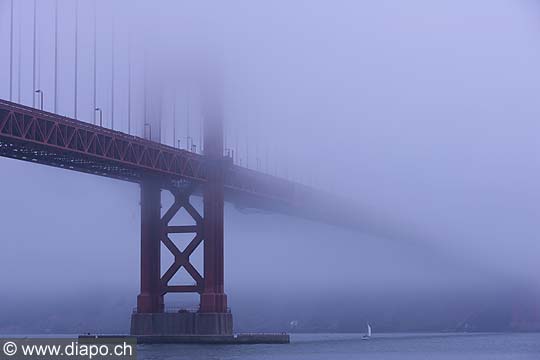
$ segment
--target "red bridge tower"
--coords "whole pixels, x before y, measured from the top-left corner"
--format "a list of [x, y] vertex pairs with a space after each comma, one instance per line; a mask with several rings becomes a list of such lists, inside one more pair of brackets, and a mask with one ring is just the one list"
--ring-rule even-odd
[[[131, 335], [232, 335], [232, 316], [227, 306], [227, 297], [224, 291], [224, 174], [228, 161], [223, 155], [223, 125], [220, 98], [212, 93], [205, 93], [204, 131], [205, 181], [202, 185], [187, 182], [177, 187], [172, 188], [158, 178], [148, 175], [141, 183], [141, 266], [140, 293], [137, 299], [137, 310], [132, 316]], [[164, 311], [164, 294], [194, 292], [200, 293], [200, 306], [197, 312], [185, 312], [169, 313]], [[202, 276], [190, 262], [190, 256], [201, 243], [204, 248], [204, 272]], [[174, 254], [174, 262], [162, 276], [160, 271], [161, 259], [160, 254], [161, 242]], [[168, 283], [182, 266], [195, 281], [195, 285], [172, 285]], [[196, 225], [170, 226], [169, 222], [182, 207], [193, 219]], [[173, 233], [193, 233], [194, 237], [182, 252], [168, 236]], [[175, 200], [171, 207], [161, 217], [161, 192], [164, 188], [172, 193]], [[190, 198], [194, 191], [203, 195], [203, 213], [202, 215], [190, 204]]]

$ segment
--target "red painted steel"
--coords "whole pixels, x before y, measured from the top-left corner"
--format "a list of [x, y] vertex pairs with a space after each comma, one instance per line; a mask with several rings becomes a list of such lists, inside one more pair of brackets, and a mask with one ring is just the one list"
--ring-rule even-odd
[[201, 298], [200, 312], [213, 313], [223, 313], [227, 311], [227, 297], [224, 292], [224, 179], [226, 163], [223, 157], [223, 127], [221, 107], [219, 101], [219, 96], [211, 92], [211, 88], [207, 88], [204, 121], [204, 152], [209, 161], [207, 171], [207, 181], [203, 186], [204, 228], [205, 241], [204, 246], [204, 266], [205, 286]]
[[160, 246], [162, 225], [161, 220], [161, 190], [159, 182], [154, 179], [147, 179], [141, 183], [141, 250], [140, 283], [141, 291], [137, 298], [137, 304], [138, 312], [145, 313], [153, 313], [162, 312], [164, 307], [164, 298], [160, 288]]
[[[158, 313], [164, 311], [164, 295], [168, 293], [181, 293], [192, 292], [202, 294], [205, 287], [205, 280], [188, 259], [204, 239], [203, 226], [203, 218], [190, 202], [190, 197], [194, 188], [188, 188], [183, 191], [170, 190], [176, 200], [161, 218], [161, 189], [159, 181], [148, 177], [141, 184], [141, 272], [140, 293], [137, 299], [137, 313]], [[173, 218], [183, 207], [195, 222], [195, 225], [173, 226], [168, 225]], [[160, 274], [161, 242], [165, 245], [174, 257], [174, 261], [163, 275]], [[169, 235], [174, 233], [193, 233], [194, 237], [183, 251], [178, 248]], [[196, 284], [170, 284], [174, 276], [183, 266]]]
[[[344, 206], [340, 210], [328, 206], [335, 198], [296, 183], [233, 165], [230, 159], [223, 156], [223, 132], [220, 110], [216, 104], [208, 104], [204, 127], [204, 156], [192, 153], [94, 125], [9, 102], [0, 100], [0, 156], [7, 157], [141, 183], [141, 291], [137, 299], [137, 311], [141, 313], [163, 313], [165, 294], [171, 292], [195, 292], [201, 295], [200, 312], [217, 313], [227, 312], [227, 297], [224, 290], [224, 200], [232, 201], [239, 207], [267, 209], [323, 221], [344, 224], [350, 219], [350, 212]], [[169, 226], [170, 221], [183, 206], [191, 216], [197, 225]], [[204, 243], [204, 277], [190, 262], [189, 257], [200, 244]], [[160, 272], [161, 242], [174, 254], [174, 262], [162, 277]], [[194, 238], [182, 252], [169, 237], [170, 233], [194, 233]], [[173, 193], [176, 201], [161, 218], [161, 189], [167, 189]], [[170, 284], [171, 279], [183, 266], [196, 284]], [[204, 215], [200, 215], [188, 200], [194, 192], [203, 196]]]
[[[192, 189], [187, 189], [183, 191], [172, 190], [175, 201], [165, 213], [161, 219], [161, 227], [160, 231], [161, 237], [161, 241], [174, 256], [174, 261], [165, 273], [160, 279], [160, 287], [162, 296], [170, 292], [193, 292], [202, 293], [205, 285], [205, 280], [197, 270], [191, 263], [189, 259], [192, 254], [202, 242], [205, 238], [203, 231], [203, 218], [190, 202], [190, 197], [192, 193]], [[195, 225], [173, 226], [169, 226], [169, 223], [178, 212], [183, 207], [195, 222]], [[178, 248], [168, 235], [174, 233], [191, 233], [195, 235], [183, 251]], [[169, 283], [175, 274], [179, 271], [182, 266], [195, 282], [195, 285], [173, 284]]]
[[[182, 189], [187, 185], [203, 185], [207, 180], [207, 173], [210, 163], [205, 156], [178, 149], [144, 139], [65, 117], [0, 99], [0, 156], [12, 158], [139, 183], [147, 176], [154, 176], [160, 180], [162, 188]], [[252, 170], [233, 165], [229, 158], [223, 158], [223, 183], [225, 200], [235, 203], [239, 208], [255, 208], [299, 216], [327, 223], [356, 227], [366, 225], [358, 221], [357, 210], [347, 201], [303, 185]], [[195, 193], [201, 194], [202, 190], [199, 186]]]
[[99, 175], [140, 182], [144, 173], [150, 173], [168, 178], [178, 178], [202, 183], [206, 180], [202, 156], [94, 125], [5, 101], [0, 101], [0, 141], [1, 155], [92, 173]]
[[[176, 186], [178, 182], [201, 184], [206, 183], [208, 162], [204, 156], [98, 126], [3, 100], [0, 100], [0, 156], [9, 157], [82, 172], [140, 183], [147, 174], [160, 177], [164, 187]], [[250, 207], [282, 206], [294, 206], [303, 187], [293, 182], [237, 166], [224, 161], [224, 178], [225, 196], [228, 201], [236, 201]], [[268, 202], [264, 206], [262, 201]]]

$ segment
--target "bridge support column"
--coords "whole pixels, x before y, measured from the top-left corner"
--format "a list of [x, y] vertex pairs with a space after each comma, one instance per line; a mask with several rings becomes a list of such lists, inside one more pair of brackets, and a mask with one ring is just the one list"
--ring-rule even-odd
[[200, 311], [206, 313], [227, 313], [227, 297], [224, 292], [224, 165], [223, 114], [221, 100], [221, 87], [219, 81], [219, 76], [212, 72], [214, 68], [210, 67], [210, 75], [203, 87], [204, 94], [203, 98], [205, 102], [204, 107], [204, 153], [209, 163], [207, 178], [203, 193], [204, 213], [204, 231], [205, 235], [204, 250], [204, 268], [205, 286], [201, 298]]
[[164, 304], [163, 296], [161, 292], [160, 257], [161, 235], [161, 188], [157, 182], [150, 180], [146, 180], [141, 183], [141, 223], [140, 284], [140, 293], [137, 298], [137, 313], [156, 313], [163, 312]]
[[[190, 203], [189, 199], [194, 189], [190, 186], [183, 189], [177, 188], [169, 188], [175, 198], [173, 205], [161, 218], [160, 213], [160, 188], [151, 182], [145, 182], [141, 185], [142, 227], [141, 260], [141, 294], [138, 299], [138, 312], [132, 315], [131, 334], [138, 336], [161, 336], [210, 335], [232, 338], [233, 323], [232, 316], [227, 307], [227, 297], [224, 292], [224, 179], [225, 165], [223, 147], [223, 127], [220, 94], [212, 80], [203, 86], [204, 96], [204, 147], [206, 178], [202, 186], [204, 213], [202, 217]], [[200, 306], [198, 312], [190, 313], [185, 311], [176, 313], [164, 312], [163, 303], [163, 295], [172, 292], [196, 292], [200, 294]], [[162, 277], [160, 271], [160, 241], [174, 254], [175, 260]], [[204, 275], [202, 276], [190, 262], [190, 256], [202, 241], [204, 245]], [[173, 217], [183, 206], [195, 221], [197, 225], [179, 226], [171, 226], [170, 222]], [[177, 247], [168, 235], [173, 233], [196, 233], [193, 239], [184, 250]], [[175, 285], [169, 282], [181, 267], [185, 268], [195, 282], [191, 284]]]
[[204, 270], [205, 286], [201, 298], [200, 311], [206, 313], [227, 313], [227, 297], [224, 291], [224, 204], [223, 183], [222, 174], [223, 174], [221, 162], [217, 161], [211, 169], [209, 176], [209, 180], [204, 189], [204, 222], [203, 222], [205, 238], [204, 245]]
[[[161, 188], [159, 183], [144, 181], [141, 185], [141, 292], [137, 300], [137, 312], [131, 315], [131, 334], [140, 337], [178, 337], [200, 335], [231, 336], [233, 327], [232, 315], [227, 308], [227, 300], [223, 290], [223, 191], [218, 187], [208, 186], [203, 189], [204, 203], [204, 217], [200, 215], [190, 202], [190, 197], [194, 190], [195, 186], [188, 186], [183, 189], [169, 188], [175, 199], [170, 208], [161, 216]], [[198, 312], [164, 312], [164, 294], [169, 293], [191, 293], [198, 292], [201, 298], [201, 304]], [[204, 242], [204, 278], [190, 261], [190, 256], [200, 244]], [[174, 261], [165, 273], [161, 275], [160, 256], [161, 242], [174, 256]], [[195, 222], [195, 225], [170, 225], [171, 221], [181, 208], [185, 209]], [[189, 284], [172, 284], [173, 276], [183, 267], [189, 273], [195, 283]], [[176, 233], [194, 234], [193, 238], [185, 248], [179, 248], [169, 236]], [[215, 166], [210, 163], [208, 171], [215, 174], [208, 177], [216, 180], [215, 173], [219, 174], [219, 163]]]

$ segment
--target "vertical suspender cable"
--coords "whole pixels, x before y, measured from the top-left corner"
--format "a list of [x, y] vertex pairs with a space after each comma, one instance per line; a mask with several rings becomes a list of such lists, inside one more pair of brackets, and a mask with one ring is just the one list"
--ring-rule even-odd
[[9, 94], [9, 98], [11, 102], [13, 99], [13, 51], [14, 21], [14, 4], [13, 0], [11, 0], [10, 17], [10, 71], [10, 78], [9, 87], [10, 85]]
[[114, 8], [112, 11], [112, 21], [111, 28], [112, 26], [111, 41], [112, 48], [111, 51], [111, 129], [115, 130], [114, 129], [114, 112], [115, 106], [114, 108], [115, 92], [115, 71], [114, 67], [115, 61], [115, 29]]
[[148, 125], [148, 117], [147, 110], [148, 112], [147, 85], [147, 78], [148, 64], [147, 53], [147, 49], [145, 46], [144, 52], [143, 59], [144, 57], [143, 80], [143, 113], [144, 117], [143, 122], [144, 120], [143, 129], [143, 137], [146, 138], [146, 128]]
[[57, 113], [58, 105], [58, 0], [56, 0], [55, 3], [55, 37], [54, 41], [55, 43], [54, 66], [54, 113]]
[[75, 57], [75, 61], [74, 72], [75, 70], [74, 79], [74, 118], [77, 119], [78, 87], [78, 26], [79, 0], [75, 0], [75, 49], [74, 53]]
[[93, 108], [94, 120], [94, 124], [96, 124], [95, 116], [95, 112], [97, 107], [97, 0], [94, 0], [94, 7], [93, 11], [94, 19], [93, 47]]
[[18, 8], [18, 38], [19, 42], [18, 47], [18, 103], [21, 103], [21, 75], [22, 69], [21, 67], [22, 57], [22, 11], [20, 5]]
[[190, 99], [189, 88], [186, 88], [186, 150], [190, 151], [191, 150], [190, 137]]
[[173, 97], [173, 141], [172, 146], [175, 147], [177, 146], [175, 145], [176, 139], [176, 92], [175, 90]]
[[129, 34], [128, 43], [128, 134], [132, 133], [131, 132], [131, 78], [132, 74], [131, 73], [131, 45], [132, 47], [131, 40], [131, 34]]
[[36, 31], [37, 33], [36, 25], [37, 15], [36, 6], [37, 8], [36, 0], [34, 0], [33, 5], [33, 79], [32, 100], [32, 106], [35, 107], [35, 100], [36, 80]]

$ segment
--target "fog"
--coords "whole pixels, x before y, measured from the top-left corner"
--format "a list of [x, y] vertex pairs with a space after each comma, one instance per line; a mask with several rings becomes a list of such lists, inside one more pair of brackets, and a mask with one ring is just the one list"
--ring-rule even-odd
[[[225, 286], [239, 328], [247, 330], [280, 329], [299, 318], [307, 330], [359, 331], [367, 318], [376, 319], [388, 330], [445, 330], [488, 308], [495, 319], [524, 303], [540, 303], [538, 218], [540, 214], [540, 107], [537, 97], [540, 92], [540, 8], [536, 2], [523, 0], [429, 1], [229, 1], [225, 2], [167, 1], [97, 1], [97, 105], [103, 109], [105, 126], [128, 132], [128, 73], [132, 79], [130, 133], [146, 137], [144, 121], [152, 123], [152, 136], [169, 145], [185, 147], [190, 140], [200, 150], [201, 97], [198, 82], [210, 66], [220, 74], [215, 83], [222, 91], [225, 122], [225, 148], [234, 149], [236, 163], [347, 197], [388, 230], [378, 234], [366, 229], [342, 228], [278, 214], [239, 211], [233, 204], [226, 204]], [[0, 189], [0, 297], [7, 305], [0, 310], [0, 332], [101, 330], [125, 331], [138, 293], [140, 215], [138, 185], [1, 158], [2, 185]], [[15, 0], [14, 100], [32, 106], [32, 1]], [[57, 112], [74, 117], [74, 1], [60, 0]], [[79, 1], [78, 119], [93, 123], [93, 1]], [[39, 0], [37, 86], [44, 91], [44, 110], [54, 110], [54, 1]], [[9, 1], [0, 2], [0, 98], [9, 100]], [[197, 297], [166, 296], [168, 304], [195, 305]], [[13, 315], [35, 309], [25, 321]], [[172, 260], [163, 246], [163, 268]], [[202, 264], [200, 248], [194, 255], [194, 264]], [[172, 201], [164, 192], [163, 208]]]

